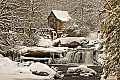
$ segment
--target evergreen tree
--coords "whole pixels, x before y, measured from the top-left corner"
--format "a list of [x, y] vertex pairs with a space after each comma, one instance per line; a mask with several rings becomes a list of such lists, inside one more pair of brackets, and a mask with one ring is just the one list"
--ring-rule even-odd
[[112, 75], [117, 76], [118, 80], [120, 80], [120, 0], [105, 0], [106, 2], [106, 4], [104, 6], [104, 14], [101, 15], [105, 17], [104, 18], [101, 25], [101, 32], [105, 41], [104, 41], [103, 45], [105, 45], [105, 50], [102, 52], [105, 53], [106, 55], [104, 62], [103, 69], [104, 67], [104, 74], [105, 74], [104, 78], [106, 78], [110, 75]]

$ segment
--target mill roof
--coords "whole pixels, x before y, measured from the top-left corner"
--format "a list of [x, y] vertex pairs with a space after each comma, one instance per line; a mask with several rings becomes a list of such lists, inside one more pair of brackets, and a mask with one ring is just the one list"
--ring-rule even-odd
[[69, 21], [71, 18], [68, 13], [67, 11], [54, 10], [52, 10], [52, 11], [56, 18], [62, 21]]

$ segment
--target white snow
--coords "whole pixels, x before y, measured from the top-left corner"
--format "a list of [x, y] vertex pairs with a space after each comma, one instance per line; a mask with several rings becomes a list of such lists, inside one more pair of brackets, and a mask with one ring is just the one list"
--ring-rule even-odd
[[57, 18], [58, 19], [62, 21], [69, 21], [71, 18], [68, 13], [67, 11], [62, 11], [56, 10], [52, 10], [52, 11]]
[[52, 43], [53, 42], [49, 39], [47, 39], [41, 38], [38, 43], [37, 46], [42, 47], [51, 47]]
[[28, 51], [36, 51], [49, 52], [53, 52], [60, 53], [64, 52], [69, 48], [63, 47], [52, 47], [48, 48], [38, 47], [25, 47], [23, 48], [18, 51], [20, 54], [23, 53], [27, 52]]
[[[45, 80], [43, 79], [48, 80], [49, 80], [53, 77], [51, 76], [52, 77], [48, 76], [37, 76], [33, 74], [32, 73], [28, 67], [26, 67], [18, 66], [16, 62], [13, 61], [6, 57], [0, 57], [0, 80], [24, 80], [22, 79], [27, 80]], [[41, 67], [45, 68], [41, 70], [44, 71], [44, 70], [47, 71], [45, 70], [49, 71], [50, 75], [52, 75], [56, 72], [53, 71], [52, 73], [52, 70], [48, 67], [46, 66], [48, 65], [43, 65], [45, 64], [37, 66], [43, 68]]]
[[31, 74], [14, 74], [16, 75], [11, 74], [7, 75], [3, 74], [0, 74], [0, 80], [53, 80], [48, 76], [39, 76]]
[[91, 32], [87, 37], [93, 40], [97, 39], [98, 37], [98, 33], [96, 32]]
[[102, 64], [104, 63], [104, 59], [106, 56], [106, 54], [99, 54], [98, 56], [98, 60], [97, 61]]
[[9, 74], [7, 75], [14, 74], [20, 74], [18, 73], [27, 74], [31, 74], [30, 70], [24, 67], [18, 67], [16, 62], [13, 61], [6, 57], [2, 57], [4, 58], [0, 58], [0, 74], [7, 74], [5, 75]]
[[75, 41], [80, 43], [84, 42], [89, 41], [89, 39], [85, 37], [66, 37], [64, 38], [59, 38], [53, 41], [53, 44], [57, 42], [61, 41], [61, 44], [65, 44], [70, 43]]
[[68, 68], [67, 72], [74, 72], [78, 69], [87, 69], [87, 66], [83, 65], [81, 65], [77, 67], [72, 67]]
[[28, 59], [39, 60], [48, 60], [50, 58], [41, 58], [31, 57], [27, 57], [21, 56], [21, 59]]
[[3, 58], [3, 56], [4, 55], [0, 54], [0, 58]]
[[64, 52], [68, 50], [68, 47], [52, 47], [58, 51]]
[[8, 58], [6, 57], [2, 57], [4, 58], [0, 58], [0, 74], [14, 74], [15, 70], [17, 67], [16, 63], [12, 61]]
[[15, 73], [18, 74], [32, 74], [32, 72], [26, 67], [21, 67], [17, 69], [16, 69]]
[[[96, 71], [92, 70], [94, 69], [88, 68], [88, 67], [84, 65], [81, 65], [77, 67], [72, 67], [68, 68], [67, 72], [70, 73], [71, 72], [75, 72], [77, 70], [82, 70], [83, 73], [80, 75], [84, 76], [88, 76], [93, 74], [91, 73], [97, 74]], [[88, 74], [88, 72], [89, 72], [89, 73]]]
[[101, 44], [95, 44], [95, 49], [98, 50], [99, 50], [101, 46], [99, 45]]
[[93, 45], [98, 43], [98, 41], [96, 40], [90, 40], [88, 44], [86, 45]]
[[35, 71], [36, 73], [36, 71], [39, 72], [47, 72], [48, 73], [50, 77], [54, 77], [56, 74], [56, 72], [47, 65], [42, 63], [36, 62], [37, 63], [32, 63], [29, 67], [29, 68], [31, 71]]

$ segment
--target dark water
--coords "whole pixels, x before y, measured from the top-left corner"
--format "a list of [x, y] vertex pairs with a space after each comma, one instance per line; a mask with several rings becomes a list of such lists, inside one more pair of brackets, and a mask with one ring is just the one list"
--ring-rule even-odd
[[[102, 68], [99, 66], [88, 66], [89, 68], [94, 69], [97, 73], [97, 75], [88, 77], [76, 76], [66, 76], [61, 79], [54, 79], [57, 80], [100, 80], [101, 76], [100, 78], [102, 72]], [[65, 73], [69, 67], [77, 67], [74, 65], [49, 65], [51, 68], [51, 66], [58, 67], [60, 71], [62, 71], [65, 75]]]
[[[100, 80], [101, 76], [100, 78], [102, 72], [102, 68], [99, 66], [87, 66], [90, 68], [94, 69], [97, 73], [97, 75], [88, 77], [76, 76], [65, 76], [61, 79], [53, 79], [56, 80]], [[49, 65], [51, 68], [51, 66], [58, 67], [61, 72], [62, 70], [63, 74], [67, 74], [65, 73], [69, 67], [77, 67], [74, 65], [69, 65], [71, 66], [67, 65]], [[43, 80], [41, 79], [14, 79], [17, 80]]]
[[94, 77], [65, 77], [61, 80], [100, 80], [100, 78], [98, 77], [92, 76]]

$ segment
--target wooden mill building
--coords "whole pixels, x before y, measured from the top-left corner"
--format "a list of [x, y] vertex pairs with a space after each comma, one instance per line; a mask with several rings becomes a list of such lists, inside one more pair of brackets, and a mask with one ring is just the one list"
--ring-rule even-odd
[[[66, 27], [67, 22], [71, 19], [71, 18], [68, 13], [67, 11], [66, 11], [52, 10], [49, 16], [48, 17], [48, 26], [49, 24], [50, 28], [53, 28], [57, 33], [57, 34], [61, 33], [62, 29], [62, 28]], [[58, 36], [59, 38], [59, 35]]]

